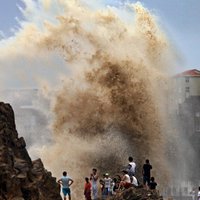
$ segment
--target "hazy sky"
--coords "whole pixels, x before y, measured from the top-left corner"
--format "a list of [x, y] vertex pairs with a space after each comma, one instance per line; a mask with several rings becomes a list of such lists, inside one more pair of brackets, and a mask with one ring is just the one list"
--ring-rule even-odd
[[[183, 59], [183, 61], [180, 67], [184, 67], [180, 70], [195, 68], [200, 69], [200, 0], [141, 0], [142, 4], [150, 10], [159, 17], [159, 21], [161, 25], [171, 40], [175, 45]], [[18, 7], [19, 6], [23, 6], [22, 0], [1, 0], [0, 13], [0, 37], [7, 37], [12, 35], [14, 30], [17, 25], [17, 18], [21, 20], [22, 16]], [[101, 0], [111, 5], [113, 4], [116, 5], [119, 3], [119, 0]], [[137, 1], [132, 0], [133, 3]]]

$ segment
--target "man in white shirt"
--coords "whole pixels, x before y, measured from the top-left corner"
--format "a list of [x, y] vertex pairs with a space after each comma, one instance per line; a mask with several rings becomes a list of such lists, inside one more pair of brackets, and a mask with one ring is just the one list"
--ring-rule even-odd
[[67, 177], [67, 172], [65, 171], [64, 170], [63, 175], [58, 181], [58, 183], [62, 185], [62, 191], [64, 198], [64, 200], [66, 200], [66, 196], [68, 195], [69, 196], [69, 200], [71, 200], [71, 192], [70, 187], [73, 183], [74, 182], [68, 175]]
[[136, 163], [134, 162], [132, 157], [130, 157], [128, 158], [129, 162], [129, 173], [132, 173], [130, 174], [135, 175]]
[[104, 184], [103, 195], [102, 194], [103, 199], [105, 199], [109, 196], [111, 195], [112, 189], [112, 179], [110, 178], [108, 173], [104, 173], [106, 174], [103, 176], [105, 176], [103, 180]]
[[133, 182], [133, 178], [131, 177], [135, 176], [136, 163], [132, 161], [134, 160], [132, 159], [134, 158], [130, 157], [127, 159], [129, 160], [128, 169], [128, 175], [130, 176], [131, 180], [131, 182]]
[[200, 200], [200, 188], [199, 186], [198, 196], [197, 194], [197, 199]]

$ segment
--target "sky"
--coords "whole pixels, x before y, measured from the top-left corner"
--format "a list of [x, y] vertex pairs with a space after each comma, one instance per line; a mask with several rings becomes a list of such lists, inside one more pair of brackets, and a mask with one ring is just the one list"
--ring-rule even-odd
[[[200, 30], [200, 0], [141, 0], [140, 2], [154, 14], [158, 17], [158, 21], [160, 25], [168, 37], [178, 53], [181, 61], [177, 71], [180, 72], [189, 69], [200, 69]], [[8, 38], [14, 35], [16, 30], [19, 25], [19, 21], [23, 20], [23, 15], [20, 10], [20, 7], [23, 7], [23, 1], [28, 2], [32, 2], [29, 0], [1, 0], [0, 13], [0, 38]], [[100, 3], [99, 4], [120, 6], [120, 3], [124, 3], [124, 0], [95, 0], [95, 2]], [[138, 1], [135, 0], [130, 0], [134, 3]], [[94, 0], [90, 0], [93, 2]]]

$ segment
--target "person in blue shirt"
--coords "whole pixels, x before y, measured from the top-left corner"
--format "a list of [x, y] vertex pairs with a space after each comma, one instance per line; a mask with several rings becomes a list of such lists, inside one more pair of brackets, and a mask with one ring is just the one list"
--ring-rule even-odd
[[69, 200], [71, 200], [71, 192], [70, 187], [73, 183], [74, 182], [68, 175], [67, 177], [67, 172], [65, 171], [64, 170], [63, 175], [58, 181], [59, 185], [60, 183], [62, 187], [62, 191], [64, 198], [64, 200], [66, 200], [66, 197], [68, 194]]

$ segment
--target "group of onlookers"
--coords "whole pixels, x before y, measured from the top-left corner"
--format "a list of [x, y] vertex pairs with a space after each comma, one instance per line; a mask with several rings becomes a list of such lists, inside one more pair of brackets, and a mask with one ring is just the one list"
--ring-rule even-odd
[[[157, 184], [155, 181], [154, 177], [151, 177], [151, 174], [152, 166], [147, 158], [145, 162], [142, 169], [143, 180], [143, 184], [139, 183], [135, 175], [136, 169], [136, 163], [134, 162], [132, 157], [128, 157], [129, 162], [128, 165], [120, 172], [122, 172], [122, 176], [118, 175], [116, 177], [112, 178], [110, 177], [109, 173], [105, 173], [102, 178], [99, 178], [99, 176], [96, 168], [93, 168], [91, 173], [89, 177], [85, 177], [84, 193], [85, 197], [86, 200], [92, 200], [91, 196], [92, 196], [94, 200], [99, 198], [98, 197], [98, 186], [100, 183], [101, 189], [101, 198], [104, 199], [111, 195], [115, 195], [116, 193], [128, 188], [133, 187], [144, 187], [152, 190], [156, 189]], [[71, 200], [71, 194], [70, 187], [73, 183], [74, 182], [71, 178], [67, 176], [67, 172], [63, 172], [63, 177], [57, 181], [59, 182], [58, 183], [62, 185], [62, 192], [65, 200], [67, 195], [69, 196], [69, 200]]]

